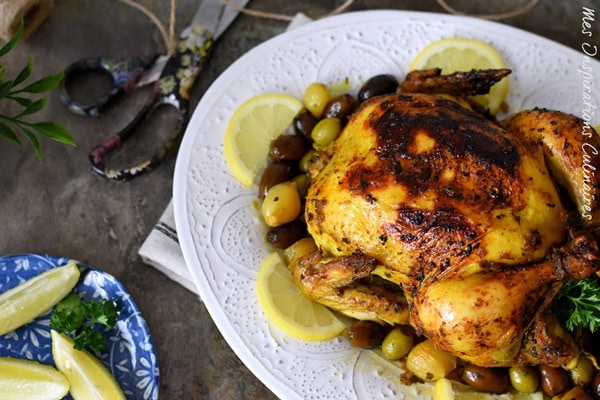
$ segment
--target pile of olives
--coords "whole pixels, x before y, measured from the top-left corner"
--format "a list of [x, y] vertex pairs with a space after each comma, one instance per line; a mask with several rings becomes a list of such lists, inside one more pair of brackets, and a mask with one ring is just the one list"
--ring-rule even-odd
[[569, 370], [563, 368], [544, 365], [534, 366], [520, 366], [489, 368], [467, 363], [437, 348], [429, 341], [417, 336], [410, 326], [385, 327], [372, 321], [357, 321], [348, 330], [348, 335], [352, 344], [360, 348], [377, 349], [389, 360], [403, 360], [411, 377], [406, 377], [406, 381], [410, 381], [412, 376], [424, 381], [433, 381], [445, 377], [466, 384], [479, 391], [491, 393], [506, 393], [514, 390], [523, 393], [533, 393], [539, 390], [554, 400], [585, 400], [600, 399], [600, 372], [594, 365], [593, 358], [581, 355], [575, 367]]
[[304, 98], [304, 109], [294, 118], [293, 125], [294, 134], [283, 133], [270, 144], [269, 161], [261, 177], [258, 196], [262, 201], [261, 212], [268, 229], [266, 238], [268, 243], [278, 248], [285, 248], [307, 235], [303, 212], [303, 203], [310, 183], [307, 173], [312, 163], [318, 161], [319, 151], [325, 148], [337, 138], [353, 113], [362, 102], [374, 96], [397, 92], [399, 85], [398, 79], [391, 75], [377, 75], [368, 80], [360, 89], [356, 97], [346, 93], [331, 97], [329, 88], [322, 83], [314, 82], [306, 88]]

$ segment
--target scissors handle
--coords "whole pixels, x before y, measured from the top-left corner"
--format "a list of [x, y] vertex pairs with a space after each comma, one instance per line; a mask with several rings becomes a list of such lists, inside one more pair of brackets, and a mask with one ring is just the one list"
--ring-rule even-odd
[[[64, 78], [60, 85], [60, 98], [64, 105], [71, 111], [79, 115], [88, 116], [98, 116], [105, 108], [111, 100], [134, 88], [143, 76], [145, 72], [153, 66], [159, 55], [152, 55], [150, 56], [142, 56], [131, 59], [98, 57], [86, 58], [77, 61], [68, 66], [64, 73]], [[68, 85], [79, 75], [90, 72], [103, 72], [108, 74], [112, 79], [112, 86], [108, 93], [97, 99], [89, 103], [79, 102], [72, 97], [68, 90]]]
[[[190, 95], [195, 79], [201, 71], [212, 50], [213, 39], [211, 31], [194, 26], [190, 26], [183, 31], [177, 44], [175, 53], [168, 61], [159, 79], [155, 84], [151, 94], [141, 111], [125, 128], [96, 147], [89, 153], [89, 158], [93, 171], [106, 178], [114, 180], [127, 180], [152, 170], [158, 166], [176, 146], [187, 124], [189, 116], [188, 112]], [[179, 117], [172, 135], [160, 151], [149, 159], [133, 167], [119, 170], [107, 168], [105, 158], [131, 137], [136, 128], [144, 119], [149, 117], [160, 105], [166, 105], [174, 107], [179, 112]]]

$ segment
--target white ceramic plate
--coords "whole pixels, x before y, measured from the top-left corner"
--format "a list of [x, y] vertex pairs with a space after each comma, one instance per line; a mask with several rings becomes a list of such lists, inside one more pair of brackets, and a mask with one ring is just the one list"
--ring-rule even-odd
[[[344, 338], [318, 343], [305, 343], [286, 336], [268, 323], [257, 303], [254, 279], [260, 264], [268, 252], [264, 244], [264, 234], [255, 217], [251, 203], [257, 196], [257, 188], [244, 188], [229, 173], [222, 151], [223, 133], [230, 116], [242, 102], [257, 94], [268, 92], [282, 92], [301, 98], [304, 88], [314, 80], [340, 87], [348, 79], [353, 95], [366, 79], [378, 73], [391, 73], [402, 79], [415, 55], [430, 42], [445, 37], [467, 37], [483, 40], [495, 47], [512, 70], [508, 100], [512, 111], [536, 106], [559, 109], [585, 118], [594, 109], [585, 103], [600, 104], [599, 91], [586, 98], [584, 90], [600, 73], [600, 63], [573, 50], [535, 35], [500, 24], [465, 17], [398, 11], [368, 11], [347, 14], [311, 23], [270, 40], [249, 52], [232, 65], [210, 87], [193, 114], [178, 156], [174, 180], [174, 204], [176, 225], [185, 259], [208, 310], [226, 340], [248, 368], [278, 396], [285, 399], [347, 399], [428, 397], [428, 391], [419, 392], [418, 386], [402, 387], [398, 384], [399, 367], [386, 361], [375, 352], [355, 349]], [[599, 124], [600, 112], [596, 112], [590, 123]]]

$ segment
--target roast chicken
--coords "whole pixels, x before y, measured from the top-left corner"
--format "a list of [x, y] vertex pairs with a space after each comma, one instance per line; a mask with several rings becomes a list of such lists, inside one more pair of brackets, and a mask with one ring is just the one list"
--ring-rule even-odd
[[452, 90], [443, 90], [446, 94], [435, 94], [431, 87], [417, 83], [393, 94], [376, 97], [363, 103], [351, 118], [337, 140], [321, 151], [311, 171], [311, 182], [306, 199], [305, 220], [318, 249], [289, 265], [301, 290], [312, 299], [353, 317], [389, 324], [411, 324], [419, 334], [432, 340], [436, 345], [466, 361], [483, 366], [529, 365], [542, 364], [567, 367], [576, 363], [581, 350], [553, 314], [549, 305], [564, 281], [589, 277], [600, 270], [600, 256], [594, 232], [600, 221], [600, 138], [586, 122], [570, 114], [542, 109], [521, 111], [500, 122], [479, 112], [471, 103], [448, 95]]

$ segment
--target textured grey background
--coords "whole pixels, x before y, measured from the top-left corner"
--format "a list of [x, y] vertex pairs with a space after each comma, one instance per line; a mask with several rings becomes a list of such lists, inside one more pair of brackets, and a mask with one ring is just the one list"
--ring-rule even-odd
[[[241, 363], [222, 338], [204, 307], [195, 296], [140, 261], [137, 251], [170, 199], [175, 156], [150, 174], [126, 183], [106, 181], [90, 173], [86, 155], [92, 147], [120, 127], [134, 115], [136, 107], [126, 103], [95, 119], [80, 117], [66, 112], [54, 91], [49, 95], [47, 107], [35, 119], [54, 120], [66, 126], [75, 136], [77, 147], [69, 147], [42, 138], [43, 160], [38, 160], [27, 142], [21, 147], [0, 138], [0, 254], [35, 252], [75, 258], [110, 272], [123, 282], [141, 309], [150, 327], [157, 349], [161, 373], [160, 399], [269, 399], [275, 397]], [[101, 55], [126, 57], [163, 51], [162, 41], [158, 32], [149, 20], [137, 10], [114, 0], [56, 0], [51, 15], [35, 34], [0, 61], [7, 64], [7, 76], [14, 76], [32, 55], [34, 62], [34, 77], [57, 72], [73, 61], [82, 57]], [[214, 56], [193, 91], [192, 108], [215, 77], [246, 51], [285, 30], [286, 22], [241, 15], [216, 45]], [[584, 39], [581, 34], [581, 6], [596, 8], [596, 16], [600, 20], [600, 2], [543, 0], [528, 14], [502, 22], [542, 35], [578, 50]], [[342, 0], [250, 0], [249, 8], [292, 15], [300, 11], [316, 19], [341, 4]], [[356, 0], [350, 9], [394, 9], [445, 12], [435, 0]], [[497, 12], [524, 1], [476, 1], [448, 0], [449, 5], [471, 12]], [[196, 0], [177, 0], [177, 31], [187, 23], [197, 4]], [[141, 0], [164, 21], [168, 21], [170, 2], [165, 0]], [[600, 21], [594, 24], [593, 40], [600, 46]]]

